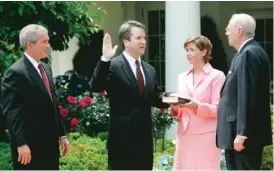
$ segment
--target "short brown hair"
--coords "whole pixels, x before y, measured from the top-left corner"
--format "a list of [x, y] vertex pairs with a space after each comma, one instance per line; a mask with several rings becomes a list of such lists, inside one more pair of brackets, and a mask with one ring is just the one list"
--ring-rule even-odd
[[133, 27], [137, 27], [143, 29], [147, 34], [147, 29], [145, 25], [140, 22], [132, 20], [127, 20], [129, 21], [125, 21], [120, 27], [118, 32], [119, 34], [119, 40], [120, 40], [123, 47], [124, 47], [123, 40], [130, 40], [130, 38], [132, 35], [132, 33], [131, 28]]
[[210, 41], [207, 37], [200, 35], [202, 36], [195, 36], [188, 38], [184, 44], [184, 48], [186, 48], [186, 46], [190, 43], [194, 43], [198, 49], [202, 51], [202, 50], [207, 49], [207, 52], [205, 56], [204, 57], [204, 62], [207, 63], [212, 59], [211, 55], [212, 45]]

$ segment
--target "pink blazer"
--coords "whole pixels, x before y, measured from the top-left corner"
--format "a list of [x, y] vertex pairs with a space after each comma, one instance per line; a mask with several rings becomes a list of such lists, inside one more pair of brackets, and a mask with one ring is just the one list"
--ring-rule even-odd
[[183, 73], [178, 76], [178, 93], [184, 97], [190, 98], [197, 102], [198, 106], [197, 110], [192, 110], [185, 108], [179, 108], [177, 112], [173, 110], [171, 113], [174, 118], [178, 119], [179, 123], [177, 131], [178, 134], [183, 134], [188, 128], [188, 131], [194, 134], [199, 134], [209, 132], [216, 131], [217, 121], [216, 117], [217, 115], [217, 107], [220, 97], [220, 92], [225, 80], [225, 76], [223, 72], [215, 69], [208, 63], [204, 66], [203, 71], [198, 78], [195, 85], [193, 85], [193, 68]]

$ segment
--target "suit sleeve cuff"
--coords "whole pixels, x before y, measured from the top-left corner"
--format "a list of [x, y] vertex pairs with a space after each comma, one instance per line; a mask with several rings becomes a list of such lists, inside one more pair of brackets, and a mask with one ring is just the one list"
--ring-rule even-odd
[[25, 145], [27, 145], [28, 144], [25, 138], [21, 137], [20, 137], [18, 138], [17, 139], [17, 146], [19, 147]]

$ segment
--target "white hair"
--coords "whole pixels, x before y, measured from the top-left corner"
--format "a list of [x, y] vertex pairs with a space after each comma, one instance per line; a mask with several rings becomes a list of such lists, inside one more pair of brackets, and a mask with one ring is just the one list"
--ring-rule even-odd
[[25, 49], [28, 41], [33, 42], [31, 43], [36, 43], [37, 41], [37, 32], [38, 30], [44, 32], [44, 33], [48, 33], [47, 29], [44, 27], [40, 25], [34, 24], [30, 24], [26, 26], [20, 31], [19, 38], [19, 42], [21, 46]]
[[230, 19], [231, 24], [239, 28], [242, 28], [244, 31], [247, 38], [253, 38], [255, 35], [256, 23], [255, 19], [251, 16], [247, 14], [243, 13], [239, 13], [241, 14], [233, 14], [231, 20]]

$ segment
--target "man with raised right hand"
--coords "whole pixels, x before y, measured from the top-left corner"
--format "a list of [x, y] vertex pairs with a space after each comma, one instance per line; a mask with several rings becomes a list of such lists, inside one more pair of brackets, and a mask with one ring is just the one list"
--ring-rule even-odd
[[153, 132], [151, 111], [151, 107], [155, 106], [159, 108], [166, 108], [170, 105], [163, 103], [161, 98], [162, 93], [157, 84], [155, 69], [140, 58], [144, 54], [146, 46], [146, 27], [141, 23], [137, 21], [127, 21], [119, 28], [119, 37], [125, 50], [118, 56], [114, 58], [117, 47], [116, 45], [113, 49], [110, 34], [105, 34], [103, 42], [103, 54], [93, 74], [90, 84], [93, 91], [98, 92], [106, 90], [109, 99], [110, 111], [109, 131], [107, 143], [108, 153], [108, 166], [110, 170], [152, 170], [153, 166]]

